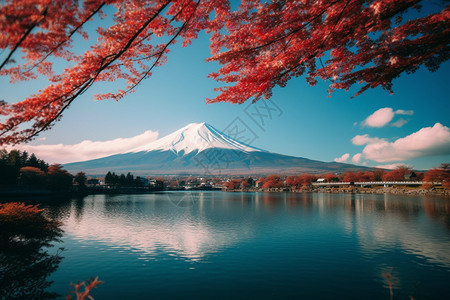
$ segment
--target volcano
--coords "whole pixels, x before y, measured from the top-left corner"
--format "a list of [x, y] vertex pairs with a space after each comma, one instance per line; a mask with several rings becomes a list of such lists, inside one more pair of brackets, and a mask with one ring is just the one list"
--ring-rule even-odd
[[338, 172], [368, 170], [368, 168], [342, 163], [318, 161], [300, 157], [289, 156], [270, 152], [248, 145], [229, 136], [206, 123], [192, 123], [160, 139], [133, 149], [129, 152], [86, 161], [64, 164], [65, 169], [73, 173], [82, 171], [90, 175], [103, 175], [110, 171], [118, 173], [125, 173], [130, 172], [134, 174], [145, 175], [209, 175], [213, 176], [228, 175], [246, 175], [289, 174]]

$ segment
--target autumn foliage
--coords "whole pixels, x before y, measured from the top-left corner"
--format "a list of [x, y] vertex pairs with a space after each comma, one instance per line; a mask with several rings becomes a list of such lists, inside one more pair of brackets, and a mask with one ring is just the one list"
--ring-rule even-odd
[[[37, 93], [17, 103], [0, 102], [0, 144], [12, 144], [29, 140], [53, 125], [73, 102], [96, 82], [118, 80], [125, 85], [120, 89], [96, 96], [96, 99], [120, 99], [133, 90], [159, 66], [164, 64], [171, 46], [179, 39], [185, 47], [203, 31], [211, 35], [211, 57], [207, 60], [218, 62], [222, 67], [209, 76], [222, 84], [217, 97], [206, 102], [221, 102], [242, 103], [250, 99], [270, 98], [274, 86], [285, 86], [290, 79], [304, 75], [312, 86], [320, 79], [330, 81], [329, 91], [340, 89], [347, 90], [355, 84], [361, 84], [358, 94], [370, 88], [381, 87], [392, 92], [392, 81], [404, 72], [411, 73], [423, 66], [434, 72], [449, 56], [450, 26], [450, 5], [442, 0], [442, 4], [416, 0], [379, 0], [269, 1], [245, 0], [233, 11], [228, 0], [158, 0], [154, 1], [82, 0], [55, 1], [47, 0], [6, 0], [0, 5], [0, 50], [4, 51], [0, 61], [0, 75], [9, 77], [12, 82], [35, 79], [39, 76], [47, 76], [49, 84]], [[87, 22], [107, 17], [109, 22], [98, 22], [95, 32], [88, 32]], [[56, 60], [66, 66], [62, 72], [52, 65]], [[421, 3], [425, 3], [432, 7], [420, 11]], [[77, 40], [77, 53], [72, 47]], [[84, 45], [80, 38], [87, 40]]]
[[243, 180], [236, 179], [232, 179], [228, 181], [223, 183], [223, 187], [224, 186], [228, 189], [232, 190], [233, 189], [239, 189], [241, 187], [242, 181]]
[[51, 284], [47, 277], [56, 270], [61, 260], [60, 251], [50, 250], [56, 241], [60, 241], [60, 237], [62, 236], [61, 223], [47, 217], [44, 210], [35, 205], [27, 205], [23, 203], [12, 202], [0, 204], [0, 299], [50, 299], [54, 298], [54, 294], [46, 291]]
[[0, 150], [0, 187], [13, 187], [37, 189], [45, 188], [59, 192], [68, 192], [72, 186], [73, 177], [69, 172], [62, 168], [61, 164], [53, 164], [49, 166], [45, 161], [39, 159], [33, 154], [30, 155], [25, 151], [10, 150], [12, 151]]
[[424, 187], [429, 188], [433, 187], [435, 185], [441, 183], [444, 188], [445, 189], [450, 190], [450, 166], [447, 164], [442, 164], [442, 166], [438, 168], [434, 168], [427, 171], [424, 175], [424, 180], [423, 178], [424, 186]]
[[[43, 209], [41, 209], [35, 205], [27, 205], [23, 203], [15, 202], [0, 204], [0, 223], [2, 226], [2, 232], [9, 235], [13, 232], [17, 232], [16, 238], [20, 239], [25, 238], [35, 238], [41, 234], [45, 234], [47, 230], [54, 230], [58, 229], [57, 232], [60, 232], [58, 228], [59, 222], [48, 220], [43, 214]], [[55, 233], [55, 237], [59, 235], [59, 233]], [[26, 227], [26, 231], [21, 229]]]
[[102, 281], [98, 280], [98, 277], [94, 278], [92, 277], [84, 282], [73, 284], [72, 282], [71, 287], [73, 286], [75, 291], [69, 290], [69, 295], [66, 296], [66, 300], [72, 300], [72, 294], [74, 294], [77, 300], [93, 299], [93, 298], [90, 294], [91, 291], [99, 285], [105, 283]]
[[382, 180], [385, 181], [402, 181], [405, 179], [405, 175], [410, 173], [411, 171], [412, 170], [406, 167], [399, 167], [389, 172], [385, 172], [382, 177]]
[[280, 177], [281, 176], [275, 175], [270, 175], [266, 177], [262, 186], [262, 188], [278, 188], [283, 186], [283, 182]]

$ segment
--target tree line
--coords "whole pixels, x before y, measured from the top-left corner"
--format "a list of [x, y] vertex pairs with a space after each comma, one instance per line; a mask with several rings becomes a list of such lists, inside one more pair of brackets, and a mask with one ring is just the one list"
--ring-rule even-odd
[[[105, 176], [105, 185], [117, 187], [144, 187], [149, 186], [149, 182], [146, 178], [138, 176], [134, 177], [134, 175], [129, 172], [125, 175], [124, 173], [119, 175], [114, 172], [109, 171]], [[153, 182], [152, 187], [159, 189], [164, 189], [164, 181], [161, 179], [157, 179]]]
[[294, 189], [302, 189], [306, 188], [321, 178], [324, 182], [360, 182], [383, 181], [407, 181], [411, 180], [418, 181], [423, 181], [423, 188], [430, 188], [439, 183], [446, 189], [450, 189], [450, 164], [441, 164], [440, 167], [430, 169], [426, 172], [422, 172], [414, 171], [407, 167], [399, 167], [391, 171], [387, 171], [380, 169], [376, 169], [372, 171], [349, 172], [345, 172], [341, 174], [327, 173], [318, 175], [305, 173], [300, 175], [288, 176], [282, 176], [274, 174], [265, 177], [261, 177], [256, 181], [251, 180], [251, 178], [238, 179], [234, 178], [222, 184], [228, 189], [245, 189], [254, 186], [264, 188], [282, 188], [286, 187]]
[[0, 150], [0, 187], [25, 188], [46, 188], [53, 191], [68, 191], [72, 186], [73, 176], [59, 164], [52, 164], [50, 165], [43, 160], [37, 158], [34, 154], [30, 154], [25, 151], [11, 150], [12, 151]]

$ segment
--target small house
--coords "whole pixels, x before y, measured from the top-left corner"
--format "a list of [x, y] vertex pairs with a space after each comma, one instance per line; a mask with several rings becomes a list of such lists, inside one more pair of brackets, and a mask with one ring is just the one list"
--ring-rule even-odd
[[412, 172], [408, 174], [405, 174], [404, 176], [404, 180], [407, 181], [413, 181], [417, 179], [417, 175], [413, 172]]

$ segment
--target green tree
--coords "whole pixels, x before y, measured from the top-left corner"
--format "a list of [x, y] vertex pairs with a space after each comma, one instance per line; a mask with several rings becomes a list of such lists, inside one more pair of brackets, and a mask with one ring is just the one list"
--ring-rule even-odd
[[48, 188], [54, 191], [69, 191], [72, 185], [72, 178], [73, 176], [65, 170], [64, 170], [60, 164], [54, 164], [50, 166], [49, 167], [47, 175], [47, 184]]
[[118, 185], [121, 186], [126, 186], [127, 182], [126, 177], [124, 174], [122, 174], [119, 176]]
[[106, 185], [110, 185], [114, 184], [111, 182], [113, 181], [112, 176], [112, 174], [109, 170], [108, 172], [105, 176], [105, 183]]
[[156, 179], [155, 188], [160, 190], [164, 189], [164, 180], [162, 178], [158, 178]]
[[29, 159], [29, 154], [25, 151], [23, 151], [20, 155], [20, 162], [22, 166], [26, 166], [27, 165], [28, 157]]
[[126, 176], [126, 186], [132, 186], [136, 185], [134, 183], [134, 177], [129, 171]]
[[74, 182], [79, 186], [77, 187], [81, 190], [84, 190], [86, 188], [86, 184], [87, 178], [85, 173], [83, 172], [78, 172], [74, 177]]
[[33, 167], [39, 168], [39, 162], [37, 158], [33, 152], [27, 161], [27, 165]]
[[46, 175], [41, 169], [27, 166], [28, 167], [22, 167], [20, 170], [20, 175], [19, 182], [20, 180], [20, 185], [27, 187], [40, 187], [44, 186]]

